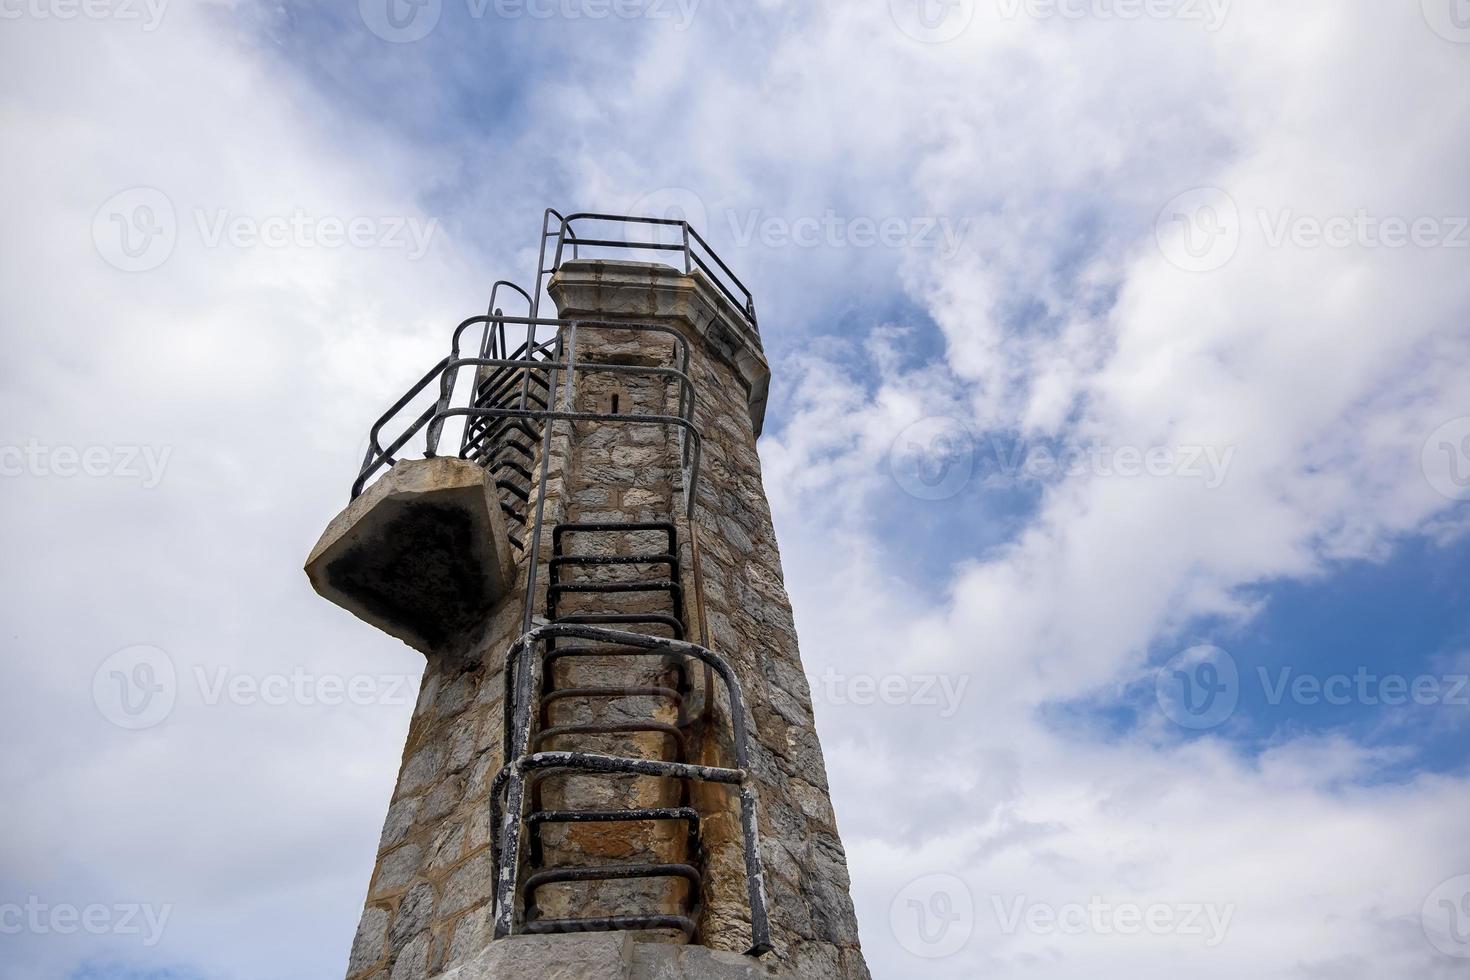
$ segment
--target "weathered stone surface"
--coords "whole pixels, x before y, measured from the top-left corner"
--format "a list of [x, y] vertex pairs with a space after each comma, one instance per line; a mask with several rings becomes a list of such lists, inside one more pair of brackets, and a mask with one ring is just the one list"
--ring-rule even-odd
[[625, 937], [617, 932], [572, 936], [523, 936], [491, 943], [481, 954], [463, 965], [442, 975], [442, 980], [531, 980], [626, 980], [629, 976], [629, 954]]
[[489, 851], [482, 851], [452, 873], [445, 883], [440, 905], [440, 913], [447, 916], [489, 899], [493, 884]]
[[377, 964], [382, 958], [385, 952], [389, 917], [387, 910], [380, 907], [369, 907], [361, 919], [355, 935], [349, 959], [348, 972], [349, 976], [362, 973]]
[[380, 840], [379, 851], [383, 851], [403, 841], [412, 827], [422, 802], [421, 798], [408, 798], [400, 800], [391, 806]]
[[418, 844], [408, 843], [390, 852], [380, 860], [374, 886], [374, 894], [380, 896], [391, 894], [403, 888], [414, 876], [422, 857], [422, 849]]
[[389, 980], [415, 980], [427, 976], [428, 962], [432, 939], [428, 934], [422, 934], [398, 953]]
[[677, 946], [639, 942], [631, 935], [619, 933], [600, 933], [581, 935], [516, 937], [491, 944], [483, 953], [459, 967], [442, 974], [440, 980], [586, 980], [753, 980], [798, 976], [742, 955], [694, 946]]
[[761, 432], [768, 397], [770, 374], [757, 331], [747, 323], [739, 310], [702, 275], [685, 275], [664, 264], [623, 261], [575, 260], [564, 261], [549, 285], [561, 317], [624, 315], [676, 321], [687, 331], [702, 339], [710, 353], [727, 360], [734, 369], [752, 426], [752, 439]]
[[503, 516], [487, 471], [473, 463], [449, 457], [399, 462], [355, 500], [329, 525], [309, 557], [305, 568], [314, 588], [327, 599], [426, 654], [439, 650], [481, 624], [494, 603], [512, 587], [513, 569]]
[[389, 938], [394, 949], [400, 949], [410, 940], [428, 928], [434, 905], [433, 887], [426, 882], [415, 886], [407, 893], [395, 912]]
[[[695, 947], [676, 933], [522, 936], [490, 942], [489, 782], [503, 763], [503, 657], [521, 629], [521, 603], [527, 588], [525, 554], [517, 557], [514, 585], [467, 638], [430, 650], [364, 926], [367, 961], [354, 952], [355, 980], [550, 978], [666, 980], [682, 977], [803, 977], [860, 980], [866, 977], [826, 775], [755, 448], [767, 374], [758, 339], [738, 311], [699, 277], [636, 263], [567, 263], [551, 287], [561, 313], [651, 317], [677, 329], [691, 344], [690, 374], [700, 389], [695, 418], [705, 437], [703, 471], [693, 520], [684, 515], [685, 480], [678, 438], [651, 426], [556, 423], [551, 428], [545, 527], [564, 521], [672, 520], [676, 524], [689, 636], [725, 657], [738, 675], [753, 723], [750, 769], [755, 774], [774, 950], [759, 960], [740, 955], [750, 941], [750, 923], [736, 795], [728, 787], [694, 783], [692, 803], [701, 811], [703, 908]], [[547, 826], [547, 853], [574, 863], [683, 859], [675, 824]], [[633, 911], [675, 910], [682, 900], [682, 883], [652, 880], [542, 889], [543, 914]], [[652, 778], [613, 780], [586, 776], [547, 781], [543, 806], [647, 806], [675, 804], [678, 786]], [[633, 376], [589, 374], [576, 386], [575, 407], [600, 410], [616, 392], [621, 412], [672, 414], [677, 406], [664, 387]], [[718, 687], [708, 705], [696, 671], [690, 711], [710, 715], [692, 730], [692, 761], [729, 766], [734, 762], [729, 700]], [[578, 359], [666, 364], [669, 338], [620, 330], [578, 333]], [[566, 665], [557, 685], [668, 684], [666, 665], [599, 658]], [[614, 703], [570, 699], [557, 704], [549, 724], [676, 717], [667, 703], [630, 698]], [[667, 545], [660, 532], [631, 532], [619, 538], [570, 535], [564, 543], [572, 555], [661, 553]], [[662, 757], [664, 735], [566, 737], [556, 746]], [[534, 608], [543, 611], [550, 530], [543, 538]], [[645, 596], [627, 594], [614, 611], [664, 612]], [[638, 571], [624, 566], [576, 571], [611, 582]]]

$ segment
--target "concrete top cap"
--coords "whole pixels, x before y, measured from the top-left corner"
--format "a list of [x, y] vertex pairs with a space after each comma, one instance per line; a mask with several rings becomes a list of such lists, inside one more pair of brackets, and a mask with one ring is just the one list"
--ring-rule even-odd
[[703, 339], [715, 354], [733, 367], [747, 389], [747, 401], [755, 435], [761, 432], [769, 390], [770, 373], [758, 332], [742, 311], [699, 269], [686, 273], [661, 263], [598, 259], [575, 259], [562, 262], [547, 286], [562, 319], [582, 316], [675, 319], [683, 321], [686, 330]]

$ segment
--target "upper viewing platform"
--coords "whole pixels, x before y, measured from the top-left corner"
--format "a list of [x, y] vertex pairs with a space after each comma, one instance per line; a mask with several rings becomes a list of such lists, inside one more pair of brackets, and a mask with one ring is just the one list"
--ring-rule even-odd
[[[675, 261], [663, 264], [681, 269], [686, 276], [699, 271], [707, 281], [744, 319], [758, 346], [758, 325], [752, 293], [696, 230], [686, 220], [583, 212], [563, 216], [553, 209], [547, 209], [543, 222], [541, 261], [538, 268], [538, 286], [542, 276], [553, 275], [565, 265], [582, 260], [618, 260], [617, 265], [631, 265], [635, 257], [667, 257]], [[555, 243], [549, 267], [546, 261], [546, 246], [554, 237]]]

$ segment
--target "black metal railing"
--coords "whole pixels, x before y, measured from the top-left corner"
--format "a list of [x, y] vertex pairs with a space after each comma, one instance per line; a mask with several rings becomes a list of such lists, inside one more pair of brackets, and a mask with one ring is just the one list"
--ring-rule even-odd
[[[542, 253], [538, 266], [538, 301], [542, 277], [553, 276], [564, 260], [584, 258], [583, 251], [592, 253], [591, 257], [611, 251], [624, 250], [670, 253], [680, 256], [685, 274], [698, 270], [739, 310], [752, 328], [758, 328], [752, 293], [691, 224], [681, 219], [620, 215], [591, 212], [580, 212], [564, 216], [553, 209], [547, 209], [543, 218]], [[621, 236], [585, 229], [587, 224], [614, 225], [623, 232]], [[551, 264], [546, 265], [545, 246], [552, 237], [556, 242]], [[658, 241], [660, 229], [673, 230], [676, 242]], [[652, 240], [646, 241], [634, 237], [633, 231], [650, 228]], [[578, 233], [579, 222], [584, 231]]]

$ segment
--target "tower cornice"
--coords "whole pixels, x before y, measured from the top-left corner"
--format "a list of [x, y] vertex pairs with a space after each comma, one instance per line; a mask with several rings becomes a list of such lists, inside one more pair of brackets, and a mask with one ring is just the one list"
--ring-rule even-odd
[[621, 315], [682, 321], [683, 327], [703, 338], [710, 350], [734, 368], [746, 390], [746, 399], [754, 434], [761, 433], [769, 391], [770, 371], [757, 328], [699, 269], [686, 273], [660, 263], [596, 259], [563, 260], [547, 286], [561, 318], [570, 319], [580, 316], [616, 317]]

